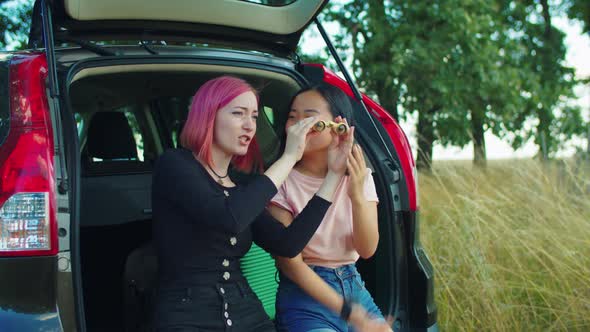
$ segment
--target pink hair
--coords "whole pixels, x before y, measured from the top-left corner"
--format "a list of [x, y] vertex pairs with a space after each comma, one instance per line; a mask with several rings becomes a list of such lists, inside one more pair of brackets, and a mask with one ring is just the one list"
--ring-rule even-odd
[[[228, 104], [234, 99], [245, 92], [252, 91], [258, 100], [258, 95], [255, 89], [244, 80], [231, 76], [222, 76], [208, 81], [199, 88], [193, 97], [188, 116], [185, 124], [180, 135], [180, 141], [181, 145], [197, 154], [198, 158], [213, 166], [211, 147], [213, 142], [216, 113]], [[258, 169], [262, 171], [262, 157], [256, 139], [254, 137], [249, 146], [247, 153], [243, 156], [235, 156], [232, 161], [235, 168], [241, 171], [250, 172], [256, 164]]]

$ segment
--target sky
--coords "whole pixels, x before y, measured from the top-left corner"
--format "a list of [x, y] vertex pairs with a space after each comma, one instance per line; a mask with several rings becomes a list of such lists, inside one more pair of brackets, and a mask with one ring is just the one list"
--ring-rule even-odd
[[[582, 34], [582, 27], [580, 23], [563, 18], [554, 18], [554, 25], [567, 34], [565, 42], [567, 46], [566, 64], [576, 69], [576, 78], [590, 78], [590, 36]], [[487, 131], [485, 136], [488, 159], [530, 158], [538, 153], [538, 148], [533, 142], [529, 142], [515, 152], [509, 144]], [[435, 143], [433, 150], [433, 160], [464, 160], [473, 158], [473, 145], [469, 144], [463, 148], [455, 147], [445, 147]], [[319, 34], [312, 29], [304, 34], [302, 45], [303, 52], [313, 54], [323, 49], [324, 43]], [[581, 106], [586, 122], [590, 121], [590, 88], [586, 86], [578, 86], [575, 90], [577, 97], [576, 103]], [[415, 156], [416, 154], [416, 126], [417, 118], [399, 122], [408, 137]], [[567, 157], [573, 155], [576, 145], [587, 149], [588, 138], [568, 142], [567, 147], [557, 153], [557, 157]], [[328, 32], [337, 30], [336, 25], [325, 24], [325, 28]]]

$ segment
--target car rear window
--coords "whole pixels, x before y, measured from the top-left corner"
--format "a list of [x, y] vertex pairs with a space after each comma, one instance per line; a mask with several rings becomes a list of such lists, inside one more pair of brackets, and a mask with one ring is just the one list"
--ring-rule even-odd
[[[93, 175], [101, 175], [130, 172], [142, 172], [150, 170], [151, 165], [157, 156], [154, 145], [154, 137], [145, 120], [143, 112], [145, 105], [141, 104], [130, 104], [110, 109], [106, 109], [96, 112], [79, 112], [74, 114], [82, 147], [82, 170], [84, 174]], [[129, 143], [129, 136], [133, 142]]]
[[2, 145], [8, 135], [10, 122], [9, 97], [9, 56], [0, 54], [0, 145]]

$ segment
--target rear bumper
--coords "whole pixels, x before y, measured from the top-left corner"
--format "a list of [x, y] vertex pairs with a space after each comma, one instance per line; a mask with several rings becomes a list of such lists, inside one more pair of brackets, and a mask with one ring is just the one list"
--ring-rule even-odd
[[55, 256], [48, 257], [0, 258], [0, 332], [44, 331], [59, 332], [63, 331], [57, 308], [56, 283], [57, 260]]

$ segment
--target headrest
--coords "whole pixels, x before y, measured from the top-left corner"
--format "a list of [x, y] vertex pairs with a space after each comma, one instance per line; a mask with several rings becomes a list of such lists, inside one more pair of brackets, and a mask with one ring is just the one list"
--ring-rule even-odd
[[106, 160], [120, 159], [129, 160], [138, 160], [135, 140], [129, 123], [124, 113], [120, 112], [98, 112], [93, 115], [89, 125], [87, 140], [87, 149], [89, 156]]

